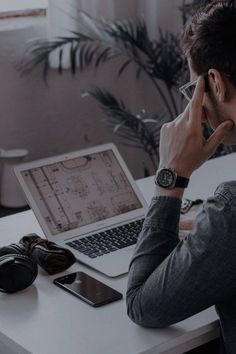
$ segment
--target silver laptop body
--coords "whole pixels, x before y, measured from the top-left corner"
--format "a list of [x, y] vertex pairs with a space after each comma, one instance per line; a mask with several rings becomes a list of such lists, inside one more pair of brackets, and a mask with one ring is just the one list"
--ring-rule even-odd
[[[115, 145], [110, 143], [78, 151], [26, 163], [16, 166], [14, 170], [29, 203], [47, 239], [70, 249], [74, 254], [77, 260], [111, 277], [115, 277], [128, 272], [128, 268], [132, 254], [133, 249], [135, 245], [128, 245], [123, 248], [116, 247], [112, 248], [111, 241], [114, 233], [110, 230], [118, 227], [124, 243], [129, 234], [126, 230], [128, 224], [136, 225], [145, 215], [147, 208], [146, 202], [138, 188]], [[109, 235], [108, 249], [105, 241], [103, 254], [78, 251], [85, 243], [92, 247], [102, 240], [102, 235]]]

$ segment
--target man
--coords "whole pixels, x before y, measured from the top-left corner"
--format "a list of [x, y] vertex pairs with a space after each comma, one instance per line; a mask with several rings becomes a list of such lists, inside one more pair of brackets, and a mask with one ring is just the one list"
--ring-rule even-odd
[[[191, 82], [183, 87], [182, 91], [190, 101], [183, 114], [174, 121], [163, 126], [161, 131], [160, 152], [160, 164], [155, 179], [156, 191], [145, 220], [130, 266], [127, 294], [127, 309], [129, 317], [137, 324], [147, 327], [162, 327], [172, 325], [215, 304], [219, 316], [226, 353], [236, 353], [236, 181], [231, 181], [220, 185], [213, 196], [204, 203], [202, 210], [197, 216], [194, 228], [182, 242], [178, 239], [181, 198], [193, 171], [200, 167], [215, 151], [217, 147], [222, 141], [226, 144], [236, 144], [236, 1], [217, 1], [206, 7], [196, 14], [186, 26], [183, 36], [183, 48], [188, 60], [191, 77]], [[204, 139], [202, 132], [202, 123], [207, 120], [215, 131], [208, 140]], [[193, 98], [188, 96], [194, 90]], [[178, 177], [175, 182], [176, 173]]]

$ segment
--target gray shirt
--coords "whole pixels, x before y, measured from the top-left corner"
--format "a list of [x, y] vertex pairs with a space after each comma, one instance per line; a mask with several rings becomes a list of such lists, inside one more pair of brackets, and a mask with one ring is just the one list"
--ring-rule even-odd
[[195, 229], [181, 242], [178, 237], [181, 200], [176, 198], [163, 196], [153, 198], [143, 225], [130, 266], [126, 299], [128, 316], [136, 323], [145, 327], [165, 327], [185, 319], [215, 304], [219, 318], [226, 351], [231, 354], [236, 353], [236, 181], [231, 181], [220, 185], [215, 192], [214, 197], [210, 197], [204, 202], [202, 210], [197, 215]]

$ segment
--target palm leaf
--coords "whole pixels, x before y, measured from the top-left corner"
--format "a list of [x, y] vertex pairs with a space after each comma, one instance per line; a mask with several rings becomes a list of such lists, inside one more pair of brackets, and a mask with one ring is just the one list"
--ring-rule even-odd
[[157, 131], [161, 129], [161, 124], [158, 125], [158, 116], [148, 117], [144, 111], [141, 112], [135, 115], [128, 110], [122, 100], [117, 100], [109, 91], [95, 87], [86, 92], [86, 94], [91, 96], [98, 101], [102, 108], [105, 112], [107, 117], [106, 120], [110, 126], [113, 125], [113, 133], [123, 140], [129, 140], [129, 145], [133, 147], [141, 147], [146, 151], [153, 162], [155, 168], [157, 168], [158, 156], [157, 154], [159, 143]]
[[[119, 71], [121, 75], [124, 64], [132, 61], [138, 66], [138, 78], [141, 70], [147, 74], [162, 81], [168, 73], [168, 81], [172, 83], [171, 77], [180, 76], [174, 72], [182, 69], [182, 60], [176, 60], [180, 55], [180, 49], [178, 43], [174, 36], [167, 35], [165, 36], [160, 31], [160, 39], [158, 42], [150, 40], [146, 25], [142, 20], [134, 24], [131, 20], [116, 21], [113, 23], [105, 22], [91, 18], [88, 14], [81, 13], [81, 31], [70, 31], [67, 36], [57, 38], [53, 41], [36, 41], [28, 48], [25, 63], [29, 70], [34, 63], [38, 64], [48, 59], [49, 55], [59, 49], [59, 65], [61, 70], [61, 63], [60, 58], [64, 49], [69, 45], [75, 49], [70, 51], [70, 62], [74, 64], [71, 67], [72, 73], [75, 74], [75, 67], [77, 52], [79, 52], [80, 60], [80, 70], [82, 70], [87, 66], [94, 64], [96, 68], [101, 62], [104, 63], [112, 58], [114, 58], [118, 55], [123, 57], [125, 61]], [[172, 68], [171, 73], [166, 70], [167, 64], [168, 59], [168, 68]], [[167, 52], [166, 48], [170, 48]], [[30, 58], [27, 57], [30, 53]]]
[[122, 74], [128, 66], [131, 62], [132, 64], [132, 59], [127, 59], [129, 60], [126, 60], [120, 68], [118, 72], [118, 77], [122, 75]]
[[164, 81], [167, 85], [169, 91], [176, 87], [184, 70], [186, 70], [186, 63], [182, 57], [178, 39], [171, 34], [160, 32], [158, 41], [150, 39], [145, 21], [140, 21], [134, 22], [130, 20], [126, 20], [111, 22], [95, 19], [83, 12], [79, 12], [78, 20], [79, 30], [68, 32], [68, 36], [60, 37], [53, 41], [38, 41], [31, 43], [31, 48], [26, 52], [31, 55], [27, 57], [22, 69], [28, 71], [41, 63], [49, 60], [50, 54], [56, 51], [58, 52], [58, 68], [60, 73], [63, 69], [63, 51], [69, 47], [70, 63], [71, 72], [74, 76], [77, 71], [82, 71], [93, 64], [96, 69], [101, 65], [119, 56], [124, 60], [117, 72], [119, 78], [128, 66], [133, 63], [137, 66], [136, 77], [138, 80], [142, 71], [152, 81], [167, 109], [169, 115], [172, 116], [179, 113], [176, 105], [170, 92], [168, 92], [171, 97], [171, 103], [169, 102], [158, 81]]

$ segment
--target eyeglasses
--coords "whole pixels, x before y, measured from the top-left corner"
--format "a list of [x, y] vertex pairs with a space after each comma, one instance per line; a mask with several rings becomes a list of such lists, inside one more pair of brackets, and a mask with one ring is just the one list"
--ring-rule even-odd
[[[194, 79], [196, 80], [190, 81], [179, 88], [179, 90], [189, 102], [193, 97], [194, 92], [198, 79]], [[208, 79], [208, 73], [205, 73], [202, 75], [205, 81], [205, 92], [209, 92], [210, 91], [210, 87]], [[230, 75], [226, 74], [228, 78]]]
[[184, 96], [188, 101], [192, 101], [191, 100], [193, 96], [196, 85], [198, 80], [196, 79], [197, 80], [190, 81], [179, 88], [179, 90]]

